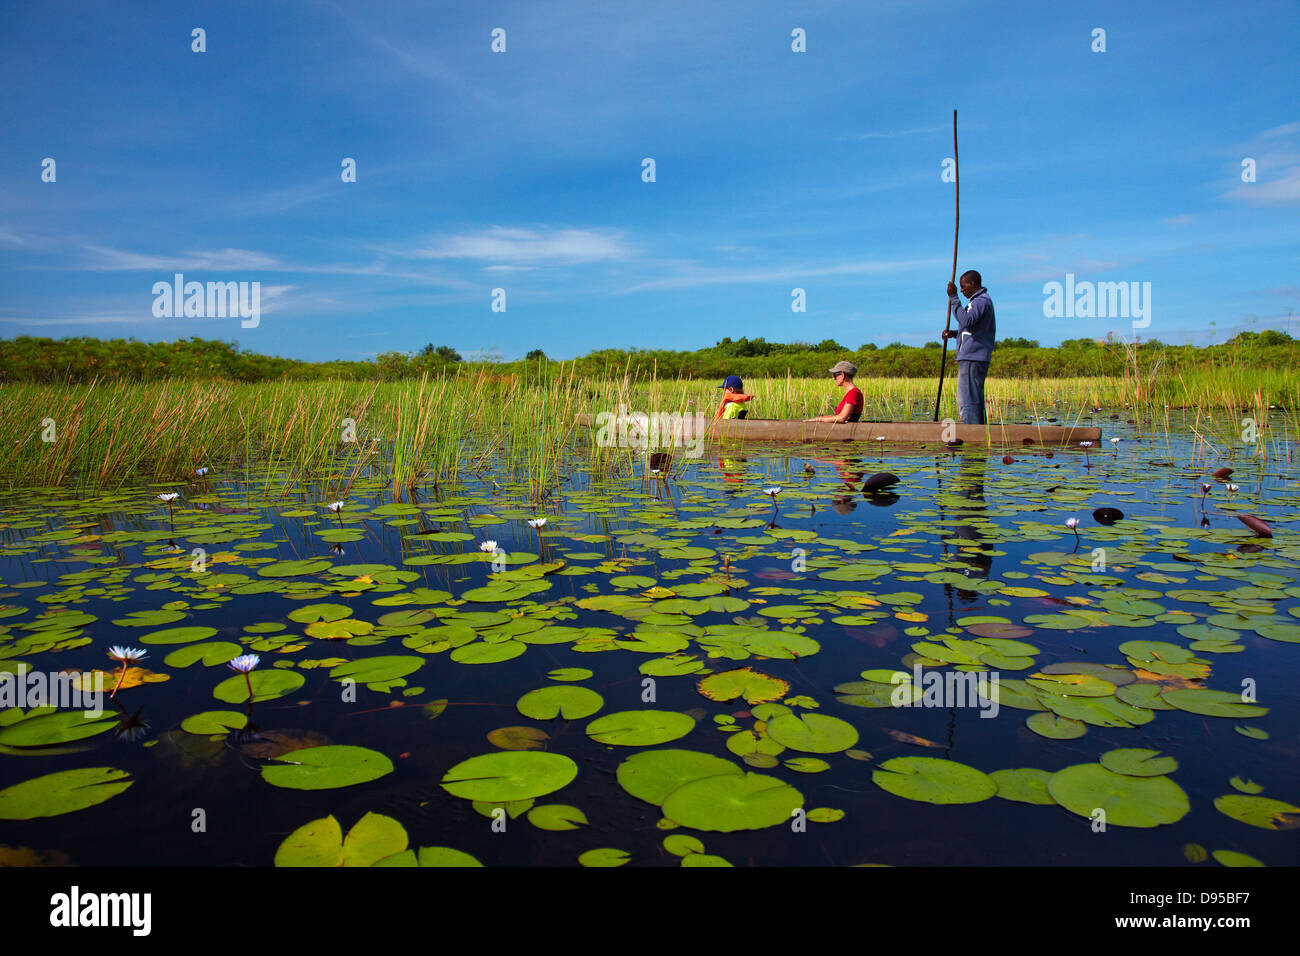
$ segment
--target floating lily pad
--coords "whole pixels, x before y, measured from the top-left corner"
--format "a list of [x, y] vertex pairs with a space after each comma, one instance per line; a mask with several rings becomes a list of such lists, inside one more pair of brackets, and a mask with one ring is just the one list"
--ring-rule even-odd
[[631, 856], [625, 851], [614, 848], [599, 848], [584, 852], [578, 858], [579, 864], [585, 867], [596, 867], [605, 868], [622, 866], [627, 863]]
[[694, 719], [683, 713], [657, 710], [620, 711], [598, 718], [590, 723], [585, 730], [588, 736], [600, 743], [624, 746], [649, 746], [675, 740], [688, 734], [695, 726]]
[[776, 717], [768, 723], [765, 734], [783, 746], [800, 751], [814, 753], [834, 753], [849, 749], [859, 741], [858, 730], [845, 721], [828, 715], [791, 713]]
[[0, 727], [0, 745], [27, 748], [45, 747], [89, 738], [107, 732], [117, 725], [120, 716], [114, 711], [88, 717], [83, 710], [67, 710], [28, 716], [6, 726]]
[[888, 792], [907, 799], [936, 804], [959, 804], [980, 802], [993, 796], [997, 791], [997, 784], [990, 776], [970, 766], [946, 759], [922, 757], [899, 757], [885, 761], [873, 772], [872, 781]]
[[988, 775], [997, 783], [997, 796], [1011, 801], [1038, 805], [1054, 805], [1056, 801], [1047, 790], [1047, 783], [1053, 772], [1035, 768], [1019, 768], [994, 771]]
[[1167, 776], [1135, 777], [1115, 773], [1096, 763], [1073, 765], [1057, 772], [1048, 782], [1048, 791], [1061, 806], [1090, 820], [1097, 809], [1104, 810], [1106, 825], [1147, 828], [1176, 822], [1189, 812], [1190, 806], [1187, 794]]
[[1026, 719], [1026, 723], [1030, 730], [1039, 735], [1051, 739], [1064, 740], [1077, 738], [1083, 736], [1087, 729], [1087, 724], [1081, 721], [1066, 717], [1061, 717], [1053, 713], [1041, 712], [1032, 714]]
[[367, 748], [343, 745], [331, 745], [294, 750], [276, 759], [280, 762], [262, 767], [263, 780], [272, 785], [288, 789], [305, 790], [333, 789], [350, 786], [378, 779], [392, 772], [394, 768], [391, 760], [383, 754]]
[[731, 761], [705, 753], [678, 749], [666, 749], [637, 753], [622, 762], [617, 771], [618, 782], [630, 795], [659, 806], [674, 790], [690, 781], [723, 774], [742, 775], [743, 771]]
[[747, 772], [744, 776], [725, 774], [698, 779], [680, 786], [668, 796], [663, 805], [664, 815], [685, 827], [698, 830], [728, 832], [765, 828], [790, 821], [793, 811], [803, 806], [803, 795], [780, 779]]
[[408, 839], [405, 829], [393, 818], [369, 811], [354, 825], [345, 838], [337, 819], [331, 815], [305, 824], [286, 837], [277, 850], [273, 864], [278, 867], [371, 867], [406, 851]]
[[1177, 688], [1162, 692], [1161, 697], [1168, 703], [1181, 710], [1205, 716], [1240, 718], [1263, 716], [1268, 713], [1268, 708], [1243, 702], [1240, 694], [1203, 688]]
[[589, 822], [585, 814], [579, 809], [572, 806], [555, 804], [534, 807], [528, 813], [529, 822], [540, 829], [552, 831], [576, 830]]
[[0, 790], [0, 819], [23, 820], [57, 816], [87, 808], [106, 801], [127, 789], [134, 781], [126, 771], [107, 767], [93, 767], [61, 771], [41, 776]]
[[576, 686], [550, 686], [531, 691], [520, 698], [516, 706], [522, 715], [539, 720], [548, 720], [561, 716], [568, 720], [584, 718], [598, 712], [604, 704], [604, 699], [596, 692], [588, 688]]
[[214, 636], [219, 632], [216, 628], [204, 626], [191, 626], [189, 627], [173, 628], [152, 632], [139, 638], [140, 643], [151, 645], [156, 644], [180, 644], [203, 640]]
[[1230, 818], [1255, 827], [1271, 830], [1288, 830], [1300, 828], [1300, 807], [1278, 800], [1264, 797], [1241, 794], [1228, 794], [1216, 798], [1214, 802], [1215, 808]]
[[697, 685], [698, 692], [712, 701], [729, 701], [742, 696], [748, 704], [779, 700], [791, 690], [789, 682], [745, 667], [733, 670], [714, 673], [700, 680]]
[[238, 730], [246, 726], [248, 719], [246, 714], [234, 711], [205, 711], [186, 718], [181, 722], [181, 729], [187, 733], [203, 736], [228, 733], [232, 730]]
[[1169, 756], [1160, 756], [1160, 751], [1137, 748], [1124, 748], [1108, 751], [1099, 757], [1100, 764], [1107, 769], [1117, 773], [1133, 776], [1144, 777], [1157, 776], [1174, 772], [1178, 767], [1178, 760]]
[[[281, 669], [255, 671], [247, 676], [251, 680], [254, 702], [272, 700], [285, 696], [305, 684], [305, 677], [296, 671]], [[248, 689], [245, 675], [238, 674], [221, 682], [213, 691], [213, 696], [228, 703], [244, 704], [248, 702]]]
[[540, 751], [503, 751], [470, 758], [452, 767], [441, 780], [441, 786], [455, 796], [471, 800], [502, 802], [540, 797], [563, 788], [577, 776], [579, 766], [571, 759], [563, 755]]

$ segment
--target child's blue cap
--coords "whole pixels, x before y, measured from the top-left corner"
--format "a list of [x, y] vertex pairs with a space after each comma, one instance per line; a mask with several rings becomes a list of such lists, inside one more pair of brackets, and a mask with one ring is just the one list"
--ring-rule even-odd
[[730, 389], [739, 392], [743, 391], [743, 385], [742, 380], [739, 376], [731, 375], [725, 378], [724, 383], [720, 387], [724, 389]]

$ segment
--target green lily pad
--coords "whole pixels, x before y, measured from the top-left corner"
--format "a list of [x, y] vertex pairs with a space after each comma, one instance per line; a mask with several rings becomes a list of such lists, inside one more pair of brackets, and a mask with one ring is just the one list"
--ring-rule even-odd
[[527, 650], [527, 645], [519, 641], [507, 640], [496, 643], [475, 642], [458, 647], [451, 651], [450, 657], [459, 663], [468, 664], [486, 664], [497, 663], [520, 656]]
[[597, 867], [602, 868], [623, 866], [631, 858], [626, 851], [614, 848], [598, 848], [584, 852], [578, 858], [579, 864], [585, 867]]
[[257, 572], [259, 576], [276, 578], [285, 577], [291, 577], [318, 573], [330, 569], [330, 562], [318, 559], [298, 560], [276, 562], [259, 568]]
[[1205, 716], [1239, 718], [1263, 716], [1268, 713], [1268, 708], [1243, 702], [1240, 694], [1203, 688], [1177, 688], [1164, 691], [1161, 696], [1166, 702], [1181, 710]]
[[1263, 863], [1256, 858], [1240, 852], [1227, 850], [1215, 850], [1212, 854], [1214, 859], [1225, 867], [1264, 867]]
[[997, 783], [997, 796], [1011, 801], [1039, 805], [1054, 805], [1056, 801], [1047, 790], [1047, 783], [1053, 772], [1035, 768], [1019, 768], [994, 771], [988, 775]]
[[94, 717], [87, 717], [82, 710], [69, 710], [28, 716], [6, 726], [0, 727], [0, 745], [12, 747], [44, 747], [90, 738], [113, 729], [119, 721], [119, 716], [114, 710]]
[[127, 789], [134, 782], [127, 772], [107, 767], [92, 767], [61, 771], [41, 776], [0, 790], [0, 819], [23, 820], [57, 816], [90, 807], [106, 801]]
[[191, 626], [166, 629], [149, 633], [139, 638], [140, 643], [147, 644], [180, 644], [203, 640], [214, 636], [219, 632], [216, 628], [204, 626]]
[[1077, 738], [1083, 736], [1087, 729], [1087, 724], [1078, 720], [1046, 712], [1033, 713], [1026, 719], [1026, 723], [1030, 730], [1039, 735], [1051, 739], [1064, 740]]
[[388, 655], [360, 659], [333, 667], [329, 673], [330, 678], [337, 681], [352, 680], [366, 685], [372, 689], [383, 690], [389, 689], [396, 682], [420, 669], [425, 663], [424, 658], [410, 655]]
[[234, 711], [205, 711], [186, 718], [181, 722], [181, 729], [187, 733], [203, 736], [218, 734], [226, 734], [233, 730], [241, 729], [246, 726], [248, 718], [246, 714]]
[[278, 867], [368, 867], [380, 864], [406, 851], [408, 837], [403, 827], [393, 818], [369, 811], [351, 829], [345, 838], [337, 819], [332, 816], [312, 821], [298, 828], [281, 843], [275, 855], [274, 865]]
[[350, 617], [352, 613], [351, 609], [344, 605], [328, 603], [322, 603], [303, 606], [290, 611], [287, 616], [290, 620], [301, 623], [333, 622]]
[[332, 789], [350, 786], [378, 779], [391, 773], [394, 768], [391, 760], [383, 754], [367, 748], [343, 745], [328, 745], [298, 749], [276, 758], [277, 763], [262, 767], [262, 776], [267, 783], [287, 789], [310, 790]]
[[1269, 798], [1242, 794], [1227, 794], [1216, 798], [1214, 802], [1215, 808], [1230, 818], [1258, 828], [1278, 831], [1300, 828], [1300, 808], [1286, 802]]
[[536, 798], [557, 791], [570, 783], [577, 775], [579, 766], [571, 759], [563, 755], [540, 751], [503, 751], [469, 758], [451, 768], [441, 780], [441, 786], [455, 796], [471, 800], [501, 802]]
[[1106, 825], [1147, 828], [1176, 822], [1189, 812], [1190, 806], [1187, 794], [1167, 776], [1135, 777], [1115, 773], [1096, 763], [1070, 766], [1054, 774], [1048, 782], [1048, 791], [1061, 806], [1083, 817], [1092, 819], [1096, 809], [1104, 810]]
[[[285, 696], [305, 684], [305, 676], [295, 671], [284, 669], [256, 671], [247, 676], [251, 679], [254, 702], [272, 700]], [[242, 704], [248, 702], [248, 688], [244, 674], [238, 674], [221, 682], [213, 691], [213, 697], [228, 703]]]
[[664, 800], [663, 809], [665, 816], [683, 826], [698, 830], [725, 832], [759, 829], [784, 823], [791, 819], [793, 811], [802, 807], [804, 798], [801, 793], [779, 779], [753, 773], [743, 775], [723, 774], [695, 780], [678, 787]]
[[579, 809], [572, 806], [556, 804], [533, 807], [528, 813], [529, 822], [540, 829], [552, 831], [575, 830], [589, 822], [585, 814]]
[[767, 724], [766, 733], [770, 738], [785, 747], [809, 753], [836, 753], [853, 747], [859, 741], [859, 734], [853, 726], [845, 721], [828, 715], [791, 713], [776, 717]]
[[599, 743], [624, 746], [649, 746], [674, 740], [684, 736], [694, 729], [695, 721], [688, 715], [678, 712], [653, 710], [619, 712], [603, 716], [591, 722], [586, 729], [586, 734]]
[[604, 699], [595, 691], [579, 686], [550, 686], [528, 692], [517, 701], [517, 709], [525, 716], [539, 720], [547, 720], [562, 716], [565, 720], [580, 719], [596, 713], [604, 704]]
[[982, 802], [997, 793], [997, 784], [990, 776], [968, 765], [940, 758], [916, 757], [898, 757], [886, 761], [873, 771], [872, 781], [888, 792], [907, 799], [942, 805]]
[[578, 667], [565, 667], [552, 669], [547, 675], [548, 679], [559, 681], [578, 681], [585, 680], [593, 676], [593, 672], [590, 669]]
[[1174, 772], [1178, 767], [1178, 762], [1175, 758], [1167, 756], [1159, 757], [1160, 751], [1137, 748], [1123, 748], [1102, 753], [1098, 760], [1103, 767], [1116, 773], [1141, 777], [1157, 776]]
[[164, 663], [170, 667], [184, 668], [200, 662], [205, 666], [218, 666], [226, 663], [245, 652], [240, 645], [230, 642], [206, 642], [186, 646], [170, 653], [164, 659]]
[[731, 761], [705, 753], [679, 749], [665, 749], [637, 753], [623, 761], [618, 768], [617, 777], [619, 783], [630, 795], [658, 806], [676, 789], [691, 781], [721, 774], [742, 775], [743, 771]]
[[697, 682], [697, 689], [700, 694], [713, 701], [730, 701], [742, 696], [748, 704], [776, 701], [784, 697], [790, 690], [790, 682], [745, 667], [711, 674]]

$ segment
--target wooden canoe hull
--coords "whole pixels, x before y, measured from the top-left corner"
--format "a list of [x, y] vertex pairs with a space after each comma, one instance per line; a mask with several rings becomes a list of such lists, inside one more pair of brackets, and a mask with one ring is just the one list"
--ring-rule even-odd
[[[730, 440], [819, 443], [844, 441], [875, 443], [880, 436], [888, 442], [915, 444], [944, 444], [953, 433], [965, 445], [1023, 445], [1027, 438], [1034, 444], [1059, 446], [1076, 445], [1082, 441], [1098, 442], [1102, 433], [1100, 427], [1079, 425], [1069, 426], [1022, 424], [958, 425], [951, 426], [930, 422], [864, 422], [839, 424], [791, 420], [723, 419], [709, 424], [705, 437], [707, 441]], [[594, 419], [589, 415], [578, 415], [575, 423], [592, 426]], [[945, 427], [953, 430], [945, 435]]]

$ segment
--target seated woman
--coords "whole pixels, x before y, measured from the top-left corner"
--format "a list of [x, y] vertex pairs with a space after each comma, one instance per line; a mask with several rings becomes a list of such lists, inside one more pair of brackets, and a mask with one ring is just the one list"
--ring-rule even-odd
[[724, 392], [718, 409], [715, 415], [715, 419], [744, 419], [748, 411], [743, 407], [743, 403], [751, 401], [755, 396], [743, 392], [743, 383], [740, 377], [735, 375], [731, 375], [726, 377], [721, 387]]
[[850, 362], [841, 361], [830, 370], [836, 386], [844, 390], [844, 396], [832, 415], [814, 417], [806, 420], [810, 422], [842, 423], [859, 421], [864, 407], [864, 399], [862, 393], [852, 384], [858, 368]]

